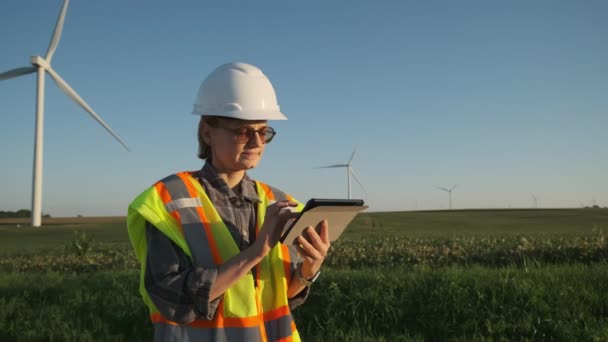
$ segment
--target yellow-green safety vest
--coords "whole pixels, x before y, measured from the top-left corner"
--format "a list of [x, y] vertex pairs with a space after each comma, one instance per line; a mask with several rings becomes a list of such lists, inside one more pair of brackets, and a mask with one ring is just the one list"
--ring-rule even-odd
[[[133, 200], [128, 209], [128, 233], [137, 257], [141, 264], [140, 283], [140, 293], [149, 309], [152, 322], [156, 325], [166, 325], [168, 329], [177, 329], [179, 334], [190, 336], [189, 340], [222, 341], [301, 341], [289, 308], [287, 296], [287, 289], [291, 280], [290, 259], [287, 246], [278, 243], [256, 267], [255, 276], [250, 272], [233, 284], [222, 296], [213, 320], [198, 319], [186, 325], [181, 325], [164, 318], [150, 298], [145, 288], [144, 279], [147, 256], [147, 242], [145, 234], [146, 220], [158, 229], [177, 245], [192, 261], [194, 265], [209, 268], [217, 268], [231, 258], [240, 253], [238, 246], [199, 182], [192, 176], [192, 172], [181, 172], [162, 179]], [[267, 206], [275, 202], [275, 197], [268, 185], [256, 181], [256, 190], [261, 201], [257, 209], [256, 236], [262, 227]], [[300, 202], [296, 210], [301, 211], [303, 206]], [[294, 200], [288, 194], [287, 199]]]

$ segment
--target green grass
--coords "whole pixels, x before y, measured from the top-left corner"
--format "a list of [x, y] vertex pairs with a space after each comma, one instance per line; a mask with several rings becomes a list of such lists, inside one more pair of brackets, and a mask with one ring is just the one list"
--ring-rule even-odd
[[[297, 325], [305, 341], [445, 341], [553, 340], [558, 341], [589, 340], [608, 341], [608, 244], [604, 235], [608, 228], [608, 209], [573, 209], [568, 210], [483, 210], [371, 213], [358, 216], [340, 241], [334, 243], [320, 279], [315, 285], [307, 302], [294, 312]], [[129, 244], [124, 221], [50, 225], [40, 228], [31, 228], [0, 225], [0, 341], [149, 341], [153, 330], [138, 292], [138, 266]], [[75, 239], [74, 231], [82, 231], [92, 238], [93, 248], [80, 256], [70, 245]]]
[[409, 236], [413, 234], [449, 236], [453, 235], [490, 234], [517, 234], [540, 233], [577, 234], [590, 231], [594, 228], [600, 228], [608, 230], [608, 209], [511, 209], [507, 210], [462, 210], [365, 213], [358, 216], [349, 227], [345, 234], [344, 239], [357, 239], [365, 237], [369, 238], [383, 236]]
[[74, 231], [84, 231], [93, 238], [94, 241], [107, 245], [122, 246], [129, 246], [128, 234], [125, 223], [87, 223], [64, 225], [49, 225], [39, 228], [35, 228], [24, 226], [18, 228], [12, 225], [0, 225], [0, 254], [25, 253], [36, 251], [40, 253], [49, 250], [60, 248], [74, 239]]
[[151, 326], [147, 318], [146, 310], [142, 303], [137, 291], [137, 271], [115, 271], [80, 275], [72, 275], [60, 273], [22, 274], [7, 274], [0, 276], [0, 341], [136, 341], [151, 340]]
[[608, 333], [608, 265], [585, 266], [579, 265], [547, 267], [533, 271], [511, 268], [492, 269], [479, 267], [467, 268], [458, 267], [432, 270], [424, 269], [410, 272], [362, 271], [333, 271], [324, 277], [322, 284], [312, 294], [307, 306], [296, 312], [296, 322], [306, 322], [301, 328], [308, 340], [324, 340], [328, 341], [364, 338], [390, 341], [420, 338], [431, 341], [459, 340], [463, 341], [482, 340], [544, 340], [548, 339], [568, 341], [583, 340], [607, 340]]
[[[535, 340], [554, 340], [567, 341], [590, 340], [605, 341], [608, 337], [608, 266], [560, 265], [529, 271], [513, 268], [492, 269], [479, 267], [463, 268], [422, 269], [410, 272], [389, 272], [376, 270], [343, 271], [327, 269], [316, 284], [306, 304], [294, 311], [296, 322], [305, 341], [367, 341], [424, 340], [430, 341]], [[137, 291], [138, 271], [116, 271], [74, 275], [52, 273], [34, 274], [7, 274], [0, 276], [0, 341], [24, 340], [89, 341], [143, 341], [151, 339], [152, 329]]]

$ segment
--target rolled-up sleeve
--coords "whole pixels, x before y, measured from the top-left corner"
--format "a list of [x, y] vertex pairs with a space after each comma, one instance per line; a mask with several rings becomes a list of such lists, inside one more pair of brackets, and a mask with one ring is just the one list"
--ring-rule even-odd
[[174, 322], [182, 324], [189, 323], [196, 319], [213, 319], [219, 303], [221, 296], [212, 301], [209, 300], [209, 294], [217, 276], [217, 269], [210, 269], [199, 267], [194, 267], [188, 257], [174, 242], [153, 226], [148, 223], [146, 227], [146, 235], [148, 246], [148, 250], [145, 273], [145, 287], [152, 301], [164, 317]]

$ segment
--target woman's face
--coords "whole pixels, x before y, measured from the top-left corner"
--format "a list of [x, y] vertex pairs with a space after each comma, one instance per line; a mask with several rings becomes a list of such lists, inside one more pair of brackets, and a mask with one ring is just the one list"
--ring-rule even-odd
[[[263, 154], [265, 146], [263, 139], [258, 132], [252, 134], [251, 129], [258, 130], [268, 127], [267, 121], [257, 121], [231, 120], [219, 119], [217, 123], [213, 127], [208, 124], [204, 126], [203, 135], [207, 143], [211, 148], [212, 162], [217, 171], [224, 172], [232, 172], [251, 169], [257, 166]], [[244, 139], [244, 132], [249, 132], [248, 137], [246, 142], [238, 141]]]

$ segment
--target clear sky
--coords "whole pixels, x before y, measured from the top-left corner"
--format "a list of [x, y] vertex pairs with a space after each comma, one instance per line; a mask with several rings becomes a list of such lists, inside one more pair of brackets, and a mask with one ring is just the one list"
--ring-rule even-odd
[[[346, 198], [346, 172], [342, 169], [314, 169], [318, 166], [346, 162], [356, 145], [358, 149], [352, 164], [368, 195], [353, 182], [353, 196], [365, 198], [373, 211], [448, 208], [448, 195], [434, 187], [458, 185], [453, 194], [453, 208], [534, 207], [533, 192], [540, 207], [608, 206], [608, 1], [227, 1], [73, 0], [68, 9], [62, 38], [51, 65], [131, 147], [129, 153], [46, 77], [43, 212], [56, 216], [125, 215], [128, 203], [149, 185], [173, 172], [197, 169], [203, 164], [195, 155], [197, 117], [190, 114], [199, 85], [216, 66], [231, 61], [249, 62], [261, 68], [274, 84], [281, 108], [290, 120], [270, 123], [278, 132], [260, 165], [249, 174], [306, 201], [309, 197]], [[31, 207], [36, 78], [35, 74], [0, 82], [0, 211]], [[62, 0], [3, 0], [0, 4], [0, 72], [29, 64], [29, 55], [45, 55]]]

